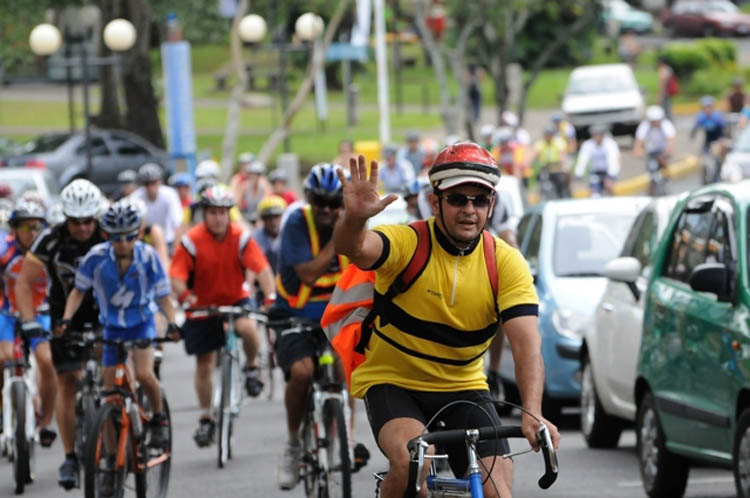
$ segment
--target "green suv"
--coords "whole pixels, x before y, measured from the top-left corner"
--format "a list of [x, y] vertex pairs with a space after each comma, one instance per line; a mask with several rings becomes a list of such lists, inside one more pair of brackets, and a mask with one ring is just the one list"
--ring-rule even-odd
[[637, 450], [644, 487], [649, 497], [680, 498], [684, 493], [691, 462], [703, 462], [733, 468], [738, 496], [750, 498], [750, 319], [749, 236], [750, 181], [735, 184], [717, 184], [696, 191], [675, 207], [654, 259], [654, 267], [647, 292], [635, 393], [637, 408]]

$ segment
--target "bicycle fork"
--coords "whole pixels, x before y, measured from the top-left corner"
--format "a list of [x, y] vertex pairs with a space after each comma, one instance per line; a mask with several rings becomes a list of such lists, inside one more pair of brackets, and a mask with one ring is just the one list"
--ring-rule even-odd
[[[328, 464], [327, 452], [329, 451], [329, 434], [327, 434], [323, 411], [326, 402], [333, 399], [338, 400], [341, 404], [343, 408], [347, 427], [347, 450], [349, 454], [349, 462], [353, 461], [352, 449], [349, 443], [350, 421], [351, 415], [348, 403], [348, 395], [346, 391], [336, 392], [323, 391], [317, 384], [313, 384], [313, 391], [312, 396], [313, 408], [312, 412], [313, 416], [314, 431], [316, 439], [316, 456], [319, 469], [327, 474], [330, 470]], [[324, 486], [323, 481], [319, 485]]]

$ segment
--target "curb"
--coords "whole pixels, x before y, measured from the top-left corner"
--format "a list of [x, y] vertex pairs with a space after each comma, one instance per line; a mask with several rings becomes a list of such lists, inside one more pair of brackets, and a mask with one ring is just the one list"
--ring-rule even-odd
[[[613, 190], [616, 196], [627, 196], [647, 192], [650, 178], [647, 174], [641, 174], [615, 183]], [[694, 173], [700, 169], [700, 162], [698, 156], [690, 155], [667, 166], [665, 176], [672, 179], [680, 178]], [[588, 198], [591, 191], [587, 188], [580, 188], [573, 191], [572, 198]], [[540, 199], [538, 192], [529, 192], [528, 197], [528, 202], [532, 205], [538, 203]]]

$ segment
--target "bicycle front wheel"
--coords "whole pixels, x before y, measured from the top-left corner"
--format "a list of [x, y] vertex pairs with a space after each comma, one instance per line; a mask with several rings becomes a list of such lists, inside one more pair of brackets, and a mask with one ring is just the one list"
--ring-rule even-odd
[[26, 435], [26, 416], [32, 414], [26, 414], [26, 390], [23, 382], [15, 382], [11, 388], [11, 401], [13, 408], [12, 424], [14, 441], [13, 444], [13, 472], [15, 484], [15, 493], [21, 495], [24, 491], [25, 486], [30, 478], [30, 444]]
[[323, 417], [327, 442], [324, 446], [326, 454], [327, 466], [327, 472], [325, 476], [325, 489], [327, 493], [324, 498], [351, 498], [351, 471], [352, 467], [349, 450], [349, 444], [348, 429], [342, 404], [339, 399], [330, 399], [325, 402], [323, 409]]
[[221, 378], [219, 403], [217, 417], [218, 427], [217, 462], [219, 468], [223, 468], [226, 464], [231, 454], [231, 430], [232, 419], [231, 408], [232, 376], [233, 362], [229, 355], [221, 351]]
[[[307, 414], [303, 421], [301, 433], [301, 467], [300, 471], [305, 491], [306, 498], [318, 498], [319, 468], [317, 454], [318, 443], [315, 426], [311, 410]], [[311, 399], [308, 403], [312, 403]]]
[[[84, 457], [84, 498], [96, 498], [109, 495], [118, 498], [122, 498], [129, 464], [133, 462], [131, 441], [127, 441], [126, 446], [125, 462], [117, 462], [117, 454], [120, 438], [129, 436], [122, 433], [122, 407], [105, 402], [100, 408], [86, 438], [86, 451]], [[114, 490], [111, 494], [105, 490]]]

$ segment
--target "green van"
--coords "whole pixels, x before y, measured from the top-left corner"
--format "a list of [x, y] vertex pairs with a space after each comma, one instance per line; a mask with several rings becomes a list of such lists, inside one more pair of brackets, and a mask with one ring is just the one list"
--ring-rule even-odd
[[684, 494], [691, 462], [709, 463], [733, 469], [739, 497], [750, 497], [750, 322], [749, 233], [750, 181], [734, 184], [716, 184], [697, 190], [676, 206], [654, 258], [654, 268], [646, 294], [646, 304], [634, 397], [637, 405], [637, 450], [644, 487], [650, 498], [679, 498]]

